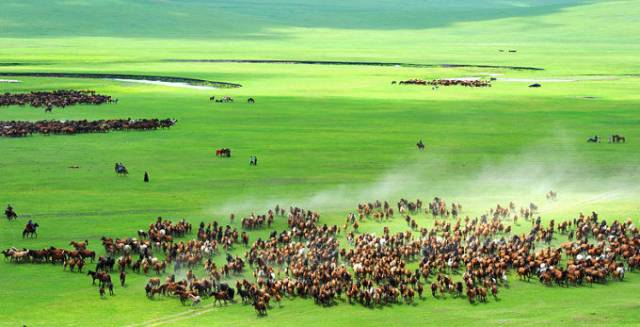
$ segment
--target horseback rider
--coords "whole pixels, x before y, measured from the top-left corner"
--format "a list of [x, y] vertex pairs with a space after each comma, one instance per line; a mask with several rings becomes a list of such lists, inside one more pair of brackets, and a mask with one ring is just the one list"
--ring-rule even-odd
[[5, 211], [5, 216], [6, 214], [7, 219], [11, 220], [12, 218], [16, 218], [17, 216], [18, 215], [14, 212], [12, 207], [10, 206], [12, 205], [8, 205]]
[[25, 227], [26, 230], [30, 231], [34, 229], [34, 225], [31, 219], [30, 219]]

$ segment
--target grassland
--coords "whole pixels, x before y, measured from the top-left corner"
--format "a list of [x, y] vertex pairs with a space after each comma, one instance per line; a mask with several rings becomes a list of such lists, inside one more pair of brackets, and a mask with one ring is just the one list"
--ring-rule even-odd
[[[359, 201], [440, 196], [464, 204], [466, 215], [477, 216], [497, 203], [540, 204], [543, 219], [564, 219], [595, 210], [605, 217], [638, 219], [639, 103], [640, 45], [634, 40], [640, 31], [638, 1], [432, 1], [409, 1], [401, 6], [391, 1], [325, 1], [318, 5], [299, 1], [179, 1], [3, 1], [0, 5], [0, 72], [60, 72], [137, 74], [186, 77], [243, 84], [242, 88], [205, 91], [93, 79], [18, 77], [20, 84], [0, 83], [0, 93], [58, 89], [94, 89], [121, 99], [117, 105], [71, 107], [48, 114], [26, 107], [0, 107], [0, 120], [81, 119], [170, 117], [179, 120], [174, 129], [159, 131], [0, 139], [0, 206], [10, 202], [19, 212], [41, 224], [39, 239], [22, 240], [19, 235], [25, 221], [0, 221], [0, 248], [66, 246], [70, 240], [90, 240], [92, 249], [99, 250], [100, 236], [129, 237], [158, 217], [185, 218], [194, 223], [216, 220], [226, 223], [231, 212], [241, 216], [276, 205], [299, 205], [321, 211], [323, 222], [338, 225]], [[130, 273], [127, 288], [116, 288], [116, 296], [102, 300], [86, 275], [63, 272], [61, 266], [0, 263], [0, 326], [31, 326], [212, 325], [216, 326], [435, 325], [638, 325], [640, 276], [631, 273], [625, 282], [565, 289], [512, 280], [511, 287], [502, 291], [500, 300], [472, 306], [462, 299], [424, 300], [413, 306], [399, 305], [373, 309], [343, 303], [326, 309], [309, 300], [287, 300], [259, 319], [250, 306], [234, 305], [214, 309], [209, 299], [196, 309], [181, 306], [175, 298], [146, 299], [142, 290], [147, 278]], [[374, 61], [437, 64], [441, 63], [543, 67], [544, 71], [474, 68], [437, 68], [169, 62], [165, 59], [254, 59]], [[487, 89], [404, 87], [389, 84], [393, 79], [483, 76], [490, 74], [503, 78], [577, 80], [563, 83], [543, 82], [542, 89], [529, 89], [526, 82], [497, 81]], [[586, 144], [588, 135], [624, 134], [629, 141], [626, 145]], [[132, 174], [126, 178], [113, 175], [113, 162], [124, 162]], [[208, 101], [209, 95], [236, 97], [234, 104], [214, 104]], [[232, 147], [232, 159], [216, 159], [214, 148]], [[559, 192], [558, 203], [545, 203], [544, 195], [550, 188]], [[380, 233], [384, 225], [367, 222], [361, 230]], [[423, 138], [428, 150], [417, 154], [414, 143]], [[248, 166], [249, 155], [259, 156], [259, 167]], [[406, 228], [401, 220], [389, 224], [393, 231]], [[142, 183], [143, 171], [150, 171], [151, 184]], [[251, 107], [243, 100], [253, 96], [258, 102]], [[252, 241], [268, 232], [264, 231], [251, 233]], [[418, 223], [429, 225], [432, 221], [423, 216]], [[518, 53], [499, 53], [499, 49], [513, 49]], [[282, 230], [287, 223], [278, 221], [275, 228]]]

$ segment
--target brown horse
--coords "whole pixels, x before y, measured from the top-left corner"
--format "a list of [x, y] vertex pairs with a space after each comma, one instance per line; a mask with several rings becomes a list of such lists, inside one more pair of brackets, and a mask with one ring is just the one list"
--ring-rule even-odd
[[28, 224], [23, 231], [22, 235], [23, 239], [28, 237], [33, 239], [34, 235], [36, 239], [37, 237], [37, 228], [39, 227], [38, 223], [34, 223], [36, 224]]
[[219, 291], [213, 293], [215, 299], [214, 302], [214, 306], [216, 303], [220, 303], [221, 307], [223, 301], [226, 306], [227, 302], [227, 293], [223, 291]]
[[87, 274], [88, 275], [92, 277], [92, 285], [95, 285], [95, 281], [97, 280], [99, 281], [99, 285], [103, 286], [107, 284], [111, 283], [111, 278], [109, 274], [105, 272], [96, 272], [89, 270]]
[[257, 314], [262, 316], [267, 314], [267, 309], [266, 305], [262, 300], [258, 300], [253, 303], [255, 310], [259, 313]]

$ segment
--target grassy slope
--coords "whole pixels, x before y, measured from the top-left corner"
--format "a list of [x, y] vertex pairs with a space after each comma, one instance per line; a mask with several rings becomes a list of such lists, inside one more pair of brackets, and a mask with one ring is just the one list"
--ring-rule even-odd
[[[222, 222], [231, 210], [242, 215], [276, 203], [297, 203], [321, 209], [326, 223], [341, 223], [344, 213], [359, 201], [379, 198], [444, 196], [461, 202], [473, 216], [504, 200], [544, 202], [541, 195], [549, 188], [560, 191], [561, 204], [545, 205], [547, 219], [593, 210], [617, 217], [636, 216], [637, 142], [638, 79], [625, 74], [638, 73], [638, 46], [629, 42], [640, 28], [631, 18], [640, 10], [637, 1], [605, 1], [589, 4], [567, 2], [552, 6], [539, 2], [485, 2], [486, 14], [477, 19], [477, 8], [437, 3], [431, 7], [411, 1], [416, 15], [424, 14], [425, 20], [398, 18], [389, 2], [317, 5], [297, 15], [283, 15], [291, 1], [269, 6], [242, 1], [227, 5], [192, 2], [105, 2], [84, 7], [81, 1], [58, 3], [5, 1], [0, 7], [0, 62], [31, 62], [33, 66], [1, 67], [6, 70], [142, 73], [206, 78], [242, 83], [242, 89], [211, 92], [125, 84], [94, 80], [21, 78], [23, 84], [0, 84], [0, 92], [52, 88], [92, 88], [122, 99], [116, 106], [66, 108], [45, 117], [39, 109], [0, 108], [1, 119], [148, 117], [176, 117], [180, 124], [168, 131], [0, 140], [0, 203], [8, 202], [43, 225], [39, 240], [23, 241], [17, 237], [22, 224], [0, 223], [0, 246], [64, 246], [72, 239], [90, 239], [95, 250], [99, 236], [130, 237], [157, 215], [188, 218], [193, 222], [216, 219]], [[209, 301], [196, 317], [176, 316], [168, 324], [260, 325], [305, 324], [475, 324], [537, 325], [541, 323], [574, 325], [629, 324], [636, 322], [638, 275], [631, 275], [628, 281], [589, 289], [548, 289], [534, 283], [513, 282], [499, 303], [471, 306], [453, 299], [371, 310], [342, 304], [326, 310], [304, 300], [285, 301], [285, 306], [270, 311], [268, 318], [256, 319], [251, 308], [236, 305], [208, 312]], [[188, 311], [174, 299], [147, 301], [141, 293], [145, 278], [130, 274], [130, 287], [116, 290], [118, 297], [100, 301], [84, 275], [63, 273], [60, 267], [0, 264], [1, 325], [124, 325]], [[160, 64], [157, 59], [179, 58], [262, 58], [387, 60], [409, 62], [443, 62], [541, 66], [546, 72], [520, 72], [480, 69], [425, 69], [223, 64]], [[431, 89], [390, 87], [389, 81], [403, 78], [469, 76], [486, 72], [501, 73], [508, 77], [545, 77], [599, 74], [619, 76], [617, 80], [547, 84], [540, 90], [528, 90], [525, 83], [497, 83], [492, 89]], [[624, 146], [585, 145], [586, 135], [616, 132], [633, 141]], [[210, 105], [208, 95], [256, 96], [259, 104]], [[211, 149], [227, 145], [236, 151], [231, 160], [215, 160]], [[114, 161], [125, 162], [133, 175], [117, 179], [111, 171]], [[427, 154], [418, 157], [411, 144], [421, 137], [429, 144]], [[35, 24], [21, 25], [30, 17], [42, 17], [54, 11], [59, 20], [37, 19]], [[260, 156], [259, 169], [250, 169], [246, 161], [251, 153]], [[498, 54], [497, 48], [519, 48], [517, 55]], [[148, 186], [141, 183], [143, 170], [150, 170], [152, 181]], [[371, 223], [363, 229], [380, 232], [382, 225]], [[433, 14], [434, 6], [454, 15]], [[392, 227], [399, 231], [405, 226], [398, 221]], [[520, 3], [536, 6], [522, 10]], [[578, 96], [597, 96], [593, 101]], [[27, 305], [31, 315], [22, 314]]]

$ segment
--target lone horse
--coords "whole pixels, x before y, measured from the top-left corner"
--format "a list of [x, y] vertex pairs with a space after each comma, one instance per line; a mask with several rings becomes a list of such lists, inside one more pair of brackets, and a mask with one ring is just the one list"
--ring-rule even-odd
[[23, 237], [23, 239], [28, 237], [33, 239], [34, 235], [36, 239], [37, 237], [37, 228], [40, 226], [36, 223], [34, 224], [28, 224], [23, 231], [22, 235]]
[[589, 137], [587, 140], [588, 143], [599, 143], [600, 141], [600, 139], [598, 135], [594, 135], [593, 137]]

